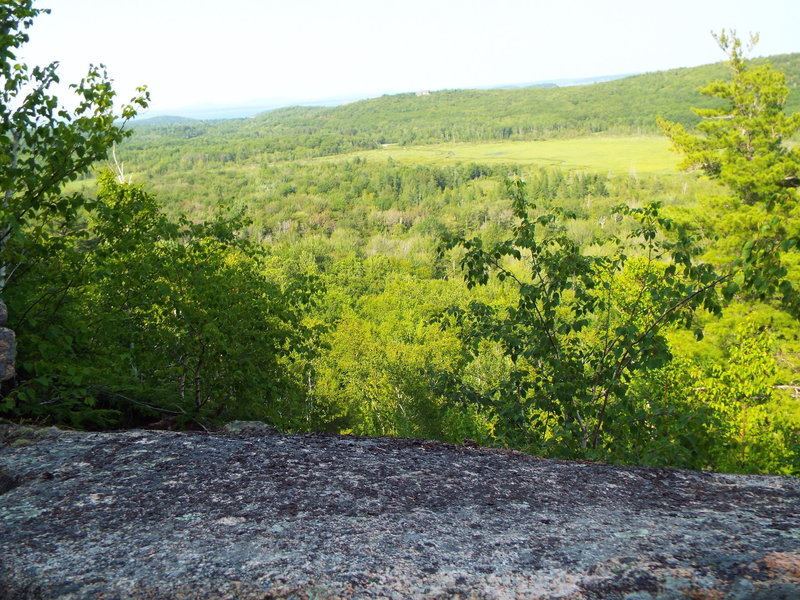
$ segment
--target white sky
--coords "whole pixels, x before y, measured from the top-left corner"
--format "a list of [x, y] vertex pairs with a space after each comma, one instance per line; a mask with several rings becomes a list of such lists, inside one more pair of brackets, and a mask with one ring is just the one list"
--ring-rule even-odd
[[21, 58], [32, 65], [60, 60], [63, 82], [77, 81], [90, 63], [105, 63], [122, 97], [128, 98], [137, 84], [147, 84], [152, 94], [152, 110], [162, 110], [205, 103], [223, 104], [275, 98], [310, 100], [353, 94], [374, 95], [428, 89], [458, 88], [651, 71], [716, 62], [723, 57], [709, 32], [733, 27], [745, 38], [751, 31], [760, 33], [761, 40], [753, 55], [767, 55], [800, 51], [800, 0], [458, 0], [38, 0], [36, 6], [52, 8], [52, 14], [38, 17]]

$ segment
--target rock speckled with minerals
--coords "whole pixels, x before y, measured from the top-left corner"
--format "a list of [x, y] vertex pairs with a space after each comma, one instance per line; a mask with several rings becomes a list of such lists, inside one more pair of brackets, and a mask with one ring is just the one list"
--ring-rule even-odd
[[314, 435], [282, 435], [265, 428], [240, 426], [217, 434], [140, 431], [93, 433], [0, 426], [0, 600], [166, 599], [237, 600], [352, 598], [639, 600], [767, 600], [800, 599], [800, 480], [774, 476], [741, 476], [537, 459], [520, 453], [415, 440]]

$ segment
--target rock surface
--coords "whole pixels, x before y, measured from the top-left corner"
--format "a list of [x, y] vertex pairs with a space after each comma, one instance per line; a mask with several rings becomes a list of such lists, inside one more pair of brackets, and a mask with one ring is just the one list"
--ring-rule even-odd
[[16, 373], [15, 367], [16, 353], [16, 340], [14, 331], [4, 327], [0, 327], [0, 382], [7, 381], [13, 379]]
[[7, 381], [13, 379], [16, 373], [15, 367], [16, 353], [16, 342], [15, 333], [10, 329], [2, 326], [7, 322], [8, 316], [8, 309], [4, 302], [0, 299], [0, 382]]
[[800, 479], [620, 467], [539, 459], [517, 453], [415, 440], [311, 435], [283, 435], [241, 426], [238, 433], [200, 434], [145, 431], [82, 433], [0, 426], [0, 600], [157, 599], [240, 600], [290, 598], [526, 598], [588, 600], [763, 600], [800, 599]]

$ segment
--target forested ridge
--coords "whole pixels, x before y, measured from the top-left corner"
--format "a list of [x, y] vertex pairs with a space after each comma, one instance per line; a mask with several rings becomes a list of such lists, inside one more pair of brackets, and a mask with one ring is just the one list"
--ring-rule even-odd
[[[419, 437], [506, 447], [552, 456], [701, 469], [800, 474], [800, 349], [798, 169], [798, 54], [748, 62], [736, 36], [719, 36], [726, 64], [650, 74], [576, 88], [436, 92], [385, 97], [335, 108], [288, 108], [247, 120], [130, 126], [130, 119], [149, 102], [145, 89], [117, 114], [113, 89], [104, 71], [95, 68], [76, 90], [82, 101], [72, 114], [47, 93], [56, 66], [30, 70], [13, 58], [38, 10], [23, 2], [5, 25], [0, 172], [3, 188], [2, 293], [19, 346], [16, 378], [4, 384], [0, 415], [9, 420], [87, 428], [215, 426], [233, 419], [259, 419], [283, 430]], [[600, 138], [612, 155], [641, 132], [667, 136], [683, 158], [687, 173], [667, 164], [635, 170], [596, 161], [591, 168], [567, 168], [534, 155], [528, 160], [461, 161], [412, 159], [420, 144], [501, 142], [516, 147], [547, 137], [580, 154], [581, 139]], [[407, 148], [412, 158], [401, 161], [364, 152], [394, 144]]]
[[[150, 156], [164, 143], [184, 151], [234, 157], [239, 160], [256, 154], [265, 159], [300, 158], [342, 153], [379, 147], [383, 144], [409, 144], [498, 140], [526, 140], [607, 132], [625, 134], [658, 132], [654, 119], [658, 116], [690, 126], [697, 124], [698, 119], [687, 107], [713, 107], [716, 101], [700, 94], [697, 89], [706, 82], [725, 76], [725, 67], [719, 64], [645, 74], [597, 84], [559, 88], [532, 87], [517, 89], [475, 90], [442, 90], [423, 95], [412, 93], [389, 95], [330, 108], [316, 107], [292, 107], [270, 111], [249, 119], [214, 121], [190, 121], [165, 125], [143, 123], [137, 126], [137, 135], [126, 143], [133, 154], [140, 149]], [[800, 53], [769, 57], [771, 64], [786, 74], [790, 92], [786, 108], [790, 113], [800, 109]]]

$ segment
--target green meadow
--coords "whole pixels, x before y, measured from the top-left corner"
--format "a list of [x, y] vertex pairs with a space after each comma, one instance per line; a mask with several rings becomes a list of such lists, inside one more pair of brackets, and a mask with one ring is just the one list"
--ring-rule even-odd
[[[390, 160], [403, 165], [449, 166], [460, 163], [475, 163], [489, 165], [521, 165], [532, 168], [549, 167], [572, 171], [596, 172], [605, 175], [674, 175], [678, 173], [679, 156], [671, 150], [669, 141], [662, 135], [621, 136], [617, 135], [596, 135], [584, 137], [527, 141], [505, 141], [416, 145], [388, 145], [379, 149], [353, 152], [289, 162], [310, 167], [315, 164], [347, 161], [357, 157], [379, 164]], [[262, 168], [267, 165], [290, 164], [283, 161], [265, 162], [262, 156], [256, 155], [234, 162], [219, 164], [212, 161], [195, 166], [190, 179], [185, 164], [178, 160], [157, 173], [140, 162], [142, 152], [126, 152], [124, 148], [120, 153], [123, 159], [134, 158], [125, 165], [135, 181], [148, 182], [160, 195], [189, 190], [196, 198], [212, 187], [231, 193], [219, 177], [212, 183], [206, 179], [223, 169], [230, 184], [260, 186], [263, 179]], [[65, 191], [91, 193], [94, 185], [92, 176], [66, 185]], [[195, 179], [199, 190], [192, 184]]]
[[[593, 136], [567, 139], [554, 139], [531, 141], [508, 141], [477, 143], [464, 143], [410, 146], [387, 146], [378, 150], [360, 152], [355, 154], [368, 160], [391, 159], [400, 163], [443, 165], [461, 162], [474, 162], [486, 164], [517, 164], [544, 167], [557, 167], [567, 170], [584, 170], [615, 174], [675, 174], [680, 157], [671, 150], [669, 141], [663, 136]], [[324, 160], [341, 160], [341, 156]]]

